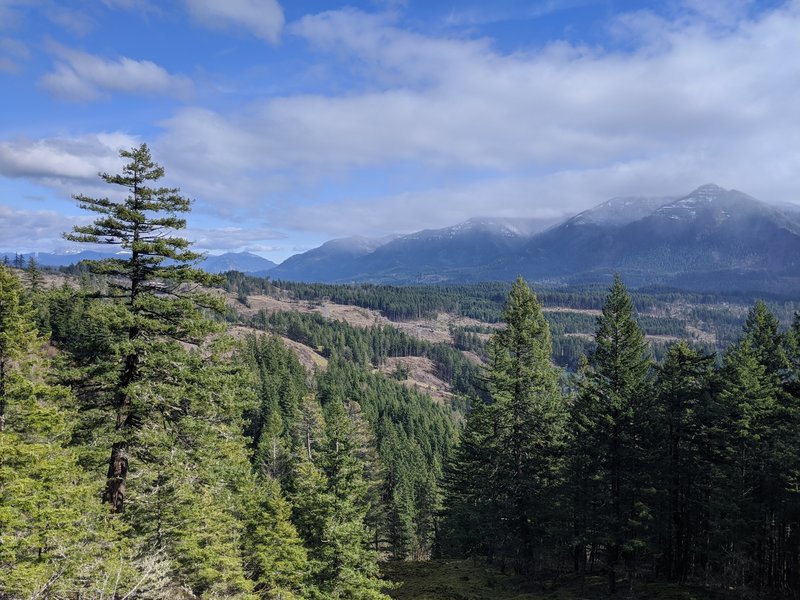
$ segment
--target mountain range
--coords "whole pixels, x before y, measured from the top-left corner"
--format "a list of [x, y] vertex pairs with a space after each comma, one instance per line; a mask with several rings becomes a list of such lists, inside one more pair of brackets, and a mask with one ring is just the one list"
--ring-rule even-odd
[[609, 280], [618, 271], [630, 285], [661, 285], [708, 291], [737, 290], [772, 292], [800, 291], [800, 211], [792, 205], [781, 207], [769, 205], [741, 192], [707, 184], [682, 197], [616, 197], [548, 228], [545, 223], [473, 219], [457, 226], [396, 237], [382, 244], [359, 238], [337, 239], [303, 254], [293, 256], [268, 273], [274, 279], [343, 283], [348, 282], [372, 282], [402, 284], [448, 282], [457, 283], [516, 278], [519, 274], [533, 281], [580, 283]]
[[[436, 283], [463, 283], [490, 280], [508, 280], [522, 274], [527, 280], [571, 284], [607, 281], [618, 272], [630, 286], [658, 285], [703, 291], [750, 291], [800, 294], [800, 205], [770, 205], [741, 192], [707, 184], [682, 197], [618, 197], [564, 220], [471, 219], [455, 226], [378, 239], [354, 237], [331, 240], [314, 249], [292, 256], [279, 265], [254, 254], [243, 252], [207, 257], [199, 266], [215, 273], [234, 270], [281, 280], [337, 283], [368, 282], [395, 284]], [[92, 251], [75, 254], [36, 254], [38, 263], [48, 266], [60, 266], [107, 256]]]

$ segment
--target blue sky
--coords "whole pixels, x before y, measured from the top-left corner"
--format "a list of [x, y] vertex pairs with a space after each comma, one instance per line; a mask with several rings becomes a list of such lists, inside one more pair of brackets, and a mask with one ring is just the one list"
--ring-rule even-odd
[[352, 235], [380, 236], [451, 225], [471, 217], [548, 218], [585, 209], [615, 195], [679, 195], [707, 182], [741, 190], [767, 202], [800, 202], [800, 1], [692, 0], [641, 2], [630, 0], [496, 1], [370, 0], [348, 3], [290, 0], [74, 0], [0, 0], [0, 250], [41, 251], [67, 248], [59, 233], [87, 219], [71, 199], [71, 194], [109, 195], [96, 173], [119, 170], [118, 150], [147, 142], [167, 173], [167, 181], [195, 200], [187, 234], [200, 249], [212, 252], [250, 250], [277, 261], [331, 238]]

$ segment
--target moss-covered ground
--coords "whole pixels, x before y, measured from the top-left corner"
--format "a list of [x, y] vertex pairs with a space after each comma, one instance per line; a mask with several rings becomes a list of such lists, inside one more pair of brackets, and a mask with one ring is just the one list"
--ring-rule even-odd
[[[383, 564], [384, 577], [400, 584], [388, 593], [397, 600], [574, 600], [583, 599], [590, 600], [607, 598], [605, 577], [599, 574], [583, 578], [538, 579], [534, 580], [509, 573], [503, 574], [499, 569], [483, 563], [466, 560], [433, 560], [424, 562], [396, 562]], [[621, 581], [616, 597], [620, 599], [668, 600], [715, 600], [725, 597], [702, 588], [696, 588], [660, 582], [636, 581], [632, 587], [625, 581]]]

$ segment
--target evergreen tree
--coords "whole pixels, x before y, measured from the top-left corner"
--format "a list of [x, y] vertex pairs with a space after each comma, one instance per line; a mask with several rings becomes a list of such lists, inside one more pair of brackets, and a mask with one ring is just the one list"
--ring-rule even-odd
[[107, 276], [108, 290], [105, 297], [116, 302], [106, 315], [112, 330], [125, 333], [117, 351], [120, 357], [116, 378], [112, 386], [113, 430], [109, 437], [110, 452], [105, 499], [116, 511], [123, 511], [132, 433], [140, 424], [148, 411], [147, 403], [131, 394], [132, 386], [141, 381], [141, 370], [151, 345], [160, 338], [191, 341], [199, 339], [211, 329], [209, 320], [200, 317], [198, 306], [219, 306], [219, 302], [208, 296], [193, 291], [189, 284], [210, 281], [208, 275], [189, 266], [201, 256], [188, 250], [189, 241], [169, 233], [186, 227], [185, 220], [177, 215], [189, 212], [191, 203], [174, 188], [151, 187], [150, 183], [164, 177], [164, 169], [152, 161], [148, 147], [144, 145], [119, 154], [129, 160], [120, 175], [101, 174], [106, 183], [123, 188], [128, 194], [122, 201], [76, 195], [81, 208], [101, 215], [91, 225], [77, 226], [65, 238], [77, 242], [114, 245], [131, 254], [125, 258], [113, 258], [91, 263], [92, 272]]
[[32, 308], [22, 300], [22, 287], [14, 275], [5, 267], [0, 266], [0, 596], [11, 598], [36, 597], [63, 598], [77, 590], [90, 595], [103, 595], [103, 581], [117, 569], [118, 586], [128, 586], [134, 572], [124, 566], [123, 557], [128, 558], [118, 537], [120, 524], [104, 512], [95, 500], [96, 488], [78, 464], [76, 453], [68, 446], [72, 432], [72, 420], [68, 408], [73, 403], [66, 389], [45, 384], [46, 365], [39, 355], [41, 343], [34, 328]]
[[244, 521], [246, 528], [244, 548], [255, 585], [255, 590], [260, 597], [272, 600], [300, 600], [308, 596], [308, 566], [307, 552], [291, 519], [291, 505], [284, 497], [277, 481], [269, 476], [252, 478], [248, 486], [241, 490], [245, 510]]
[[797, 497], [796, 488], [798, 407], [786, 384], [791, 379], [786, 337], [779, 329], [777, 320], [762, 302], [757, 302], [748, 315], [740, 340], [726, 352], [723, 374], [723, 383], [719, 398], [721, 452], [724, 466], [716, 500], [718, 517], [716, 525], [718, 561], [729, 585], [745, 586], [757, 589], [782, 587], [796, 559], [797, 539], [792, 522], [796, 517]]
[[255, 404], [250, 374], [227, 358], [232, 346], [223, 337], [204, 348], [204, 356], [174, 343], [154, 348], [141, 368], [142, 379], [131, 391], [149, 402], [154, 418], [144, 421], [132, 439], [138, 460], [133, 472], [138, 483], [132, 490], [125, 516], [144, 551], [163, 554], [170, 564], [170, 579], [173, 585], [186, 587], [196, 595], [231, 598], [248, 598], [253, 586], [248, 576], [243, 551], [244, 526], [240, 501], [249, 485], [251, 467], [246, 439], [242, 434], [242, 414]]
[[493, 489], [503, 497], [502, 520], [511, 529], [507, 532], [511, 555], [519, 566], [530, 569], [535, 558], [535, 551], [543, 548], [556, 527], [554, 509], [557, 505], [557, 495], [562, 475], [562, 453], [564, 440], [565, 404], [558, 385], [558, 373], [551, 363], [552, 345], [548, 326], [535, 296], [521, 278], [516, 281], [509, 294], [503, 314], [506, 327], [494, 334], [489, 346], [489, 364], [486, 375], [489, 392], [495, 405], [495, 450], [498, 454]]
[[715, 486], [711, 436], [715, 416], [713, 405], [716, 383], [714, 368], [715, 356], [703, 354], [693, 349], [685, 342], [678, 342], [671, 346], [663, 363], [658, 369], [656, 385], [659, 424], [657, 434], [662, 449], [658, 456], [662, 476], [656, 482], [660, 495], [660, 519], [665, 573], [670, 578], [685, 582], [693, 568], [701, 571], [707, 564], [710, 511], [709, 498]]
[[634, 319], [632, 301], [617, 275], [597, 323], [596, 340], [597, 348], [590, 358], [584, 382], [579, 392], [582, 397], [578, 402], [579, 411], [573, 417], [580, 436], [579, 443], [590, 447], [593, 457], [589, 464], [593, 469], [583, 475], [600, 484], [602, 497], [597, 516], [599, 533], [597, 541], [606, 546], [609, 592], [615, 593], [619, 561], [624, 559], [630, 578], [637, 553], [647, 544], [646, 520], [650, 517], [648, 499], [644, 493], [650, 486], [647, 476], [653, 472], [648, 462], [651, 458], [653, 426], [648, 375], [651, 365], [644, 335]]
[[358, 436], [341, 402], [331, 401], [325, 407], [324, 436], [311, 430], [309, 438], [323, 441], [319, 450], [312, 450], [309, 461], [308, 445], [298, 445], [299, 458], [293, 479], [294, 522], [308, 549], [309, 564], [313, 585], [309, 596], [325, 600], [341, 599], [384, 600], [388, 597], [381, 591], [389, 585], [379, 577], [376, 551], [371, 546], [371, 533], [365, 525], [369, 509], [369, 489], [364, 479], [364, 466], [358, 459]]
[[[470, 511], [457, 517], [462, 523], [490, 518], [495, 519], [477, 531], [493, 531], [494, 540], [482, 540], [477, 543], [511, 561], [517, 569], [529, 570], [536, 567], [536, 561], [552, 543], [558, 529], [556, 511], [562, 481], [566, 407], [558, 385], [558, 373], [551, 363], [552, 347], [549, 328], [534, 294], [520, 277], [511, 289], [502, 315], [507, 327], [494, 334], [489, 346], [489, 363], [486, 374], [487, 385], [492, 402], [490, 406], [477, 408], [468, 420], [462, 448], [450, 476], [450, 496], [456, 498], [460, 508]], [[486, 501], [475, 498], [481, 489], [492, 489], [493, 506], [485, 507]], [[488, 507], [490, 514], [481, 514]], [[475, 509], [481, 512], [469, 515]]]
[[33, 321], [33, 315], [31, 307], [23, 302], [23, 292], [18, 280], [6, 267], [1, 267], [0, 272], [0, 294], [2, 298], [0, 305], [0, 432], [4, 429], [7, 398], [6, 385], [12, 374], [13, 364], [20, 362], [25, 363], [34, 352], [37, 341], [37, 334]]
[[445, 481], [446, 491], [445, 537], [455, 554], [461, 556], [484, 556], [492, 560], [498, 552], [500, 543], [497, 534], [496, 524], [500, 521], [499, 496], [493, 493], [487, 493], [494, 476], [496, 455], [494, 451], [494, 406], [478, 401], [472, 408], [460, 437], [452, 459], [448, 465]]
[[43, 275], [35, 258], [32, 254], [28, 259], [28, 263], [26, 269], [26, 275], [31, 292], [35, 293], [39, 291], [43, 283]]
[[376, 552], [370, 547], [371, 535], [365, 523], [369, 509], [369, 489], [364, 479], [364, 464], [358, 460], [359, 441], [353, 424], [348, 417], [341, 402], [332, 401], [326, 405], [325, 422], [327, 443], [320, 460], [322, 469], [327, 478], [330, 502], [330, 510], [323, 528], [323, 544], [312, 551], [317, 557], [322, 569], [317, 573], [320, 589], [332, 598], [360, 600], [384, 600], [388, 597], [381, 592], [389, 584], [380, 579]]

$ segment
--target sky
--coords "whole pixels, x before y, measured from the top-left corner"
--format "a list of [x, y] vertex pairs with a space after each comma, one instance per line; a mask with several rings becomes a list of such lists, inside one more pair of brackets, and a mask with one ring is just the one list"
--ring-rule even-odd
[[770, 203], [800, 203], [800, 0], [665, 0], [659, 3], [630, 0], [357, 0], [346, 2], [307, 0], [0, 0], [0, 251], [60, 251], [74, 247], [60, 234], [91, 219], [71, 198], [75, 194], [103, 197], [116, 194], [97, 175], [120, 171], [119, 151], [147, 143], [155, 160], [166, 169], [165, 182], [194, 200], [185, 235], [206, 252], [250, 251], [278, 262], [332, 238], [359, 235], [374, 237], [453, 225], [472, 217], [549, 218], [575, 213], [613, 197], [682, 195], [707, 182], [739, 190]]

